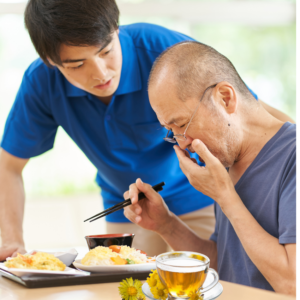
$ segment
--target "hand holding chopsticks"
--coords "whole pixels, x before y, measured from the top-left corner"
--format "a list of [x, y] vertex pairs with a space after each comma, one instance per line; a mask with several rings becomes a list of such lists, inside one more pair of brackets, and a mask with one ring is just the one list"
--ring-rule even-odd
[[[108, 215], [123, 208], [132, 204], [131, 201], [131, 199], [128, 199], [111, 207], [89, 218], [85, 220], [84, 221], [84, 222], [88, 221], [92, 222], [98, 219]], [[166, 183], [162, 182], [152, 187], [156, 192], [162, 191], [165, 184]], [[141, 192], [141, 193], [138, 194], [138, 201], [139, 201], [145, 198], [145, 194]]]

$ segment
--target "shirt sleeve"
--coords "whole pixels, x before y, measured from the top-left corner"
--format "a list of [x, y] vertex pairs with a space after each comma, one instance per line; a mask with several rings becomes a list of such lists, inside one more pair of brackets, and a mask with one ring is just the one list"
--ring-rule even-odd
[[26, 71], [12, 108], [7, 119], [1, 143], [1, 147], [9, 153], [20, 158], [28, 158], [39, 155], [52, 148], [58, 126], [53, 117], [48, 103], [47, 103], [49, 92], [47, 86], [42, 83], [47, 82], [47, 78], [43, 78], [42, 74], [33, 74], [30, 72]]
[[279, 209], [278, 219], [279, 227], [279, 243], [282, 244], [292, 243], [296, 243], [296, 153], [294, 150], [294, 154], [291, 157], [288, 164], [284, 174], [281, 188], [280, 192]]

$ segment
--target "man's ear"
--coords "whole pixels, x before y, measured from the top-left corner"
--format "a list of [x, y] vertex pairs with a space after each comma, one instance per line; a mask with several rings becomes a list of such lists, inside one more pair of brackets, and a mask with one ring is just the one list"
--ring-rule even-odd
[[224, 81], [219, 83], [218, 83], [216, 87], [216, 96], [220, 103], [225, 109], [228, 114], [231, 114], [235, 112], [237, 108], [237, 95], [234, 88], [233, 87], [230, 83]]

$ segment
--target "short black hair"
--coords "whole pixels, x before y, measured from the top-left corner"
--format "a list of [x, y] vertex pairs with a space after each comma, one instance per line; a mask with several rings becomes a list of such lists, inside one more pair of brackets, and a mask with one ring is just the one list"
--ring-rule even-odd
[[208, 86], [224, 81], [228, 82], [240, 93], [246, 98], [254, 100], [254, 97], [251, 93], [233, 65], [230, 60], [213, 48], [200, 42], [192, 41], [186, 41], [175, 44], [167, 49], [158, 57], [153, 65], [149, 78], [148, 86], [152, 85], [157, 79], [162, 69], [166, 67], [170, 69], [169, 73], [174, 79], [174, 86], [176, 87], [178, 97], [183, 101], [189, 98], [199, 97]]
[[119, 10], [115, 0], [29, 0], [25, 12], [25, 25], [28, 30], [31, 40], [37, 52], [43, 61], [49, 66], [48, 58], [58, 65], [63, 65], [59, 54], [60, 48], [62, 44], [76, 46], [87, 46], [106, 45], [112, 41], [112, 33], [118, 29], [119, 23]]

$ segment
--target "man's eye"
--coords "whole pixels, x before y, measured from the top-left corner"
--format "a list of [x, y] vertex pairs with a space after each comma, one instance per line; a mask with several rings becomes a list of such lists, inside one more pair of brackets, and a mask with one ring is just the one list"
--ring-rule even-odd
[[84, 65], [82, 63], [81, 65], [74, 67], [69, 67], [72, 69], [78, 69]]
[[168, 128], [168, 127], [161, 124], [160, 124], [162, 128], [164, 128], [168, 130], [171, 130], [171, 128]]
[[112, 48], [111, 49], [103, 53], [105, 55], [109, 54], [111, 52]]
[[185, 127], [187, 123], [186, 123], [181, 126], [179, 127], [181, 128]]

